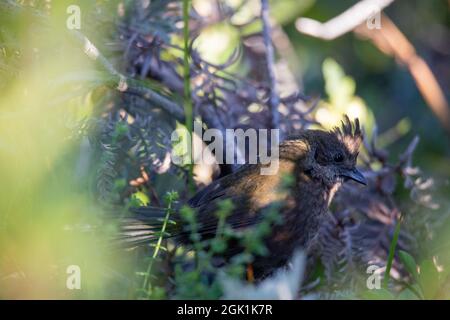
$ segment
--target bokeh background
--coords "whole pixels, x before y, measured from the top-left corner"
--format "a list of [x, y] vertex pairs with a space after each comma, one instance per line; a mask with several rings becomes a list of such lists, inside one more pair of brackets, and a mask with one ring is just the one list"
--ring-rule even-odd
[[[90, 143], [86, 133], [92, 124], [115, 107], [111, 100], [124, 104], [115, 90], [114, 74], [99, 71], [99, 56], [76, 33], [67, 29], [68, 7], [74, 3], [81, 8], [81, 32], [89, 38], [119, 72], [139, 79], [139, 74], [130, 73], [130, 64], [124, 54], [123, 21], [130, 21], [130, 7], [134, 1], [1, 0], [0, 15], [0, 299], [85, 298], [135, 298], [134, 286], [128, 285], [136, 270], [132, 254], [108, 249], [108, 241], [115, 231], [115, 221], [106, 219], [111, 210], [122, 215], [133, 202], [146, 203], [153, 201], [148, 193], [136, 189], [128, 193], [121, 205], [105, 205], [98, 193], [98, 163], [110, 161], [107, 152], [91, 158]], [[344, 112], [361, 119], [370, 138], [373, 129], [377, 127], [379, 147], [389, 150], [389, 158], [394, 161], [408, 146], [414, 136], [418, 136], [420, 141], [414, 153], [413, 162], [429, 177], [434, 179], [433, 197], [439, 208], [436, 214], [448, 217], [450, 189], [450, 129], [448, 105], [450, 80], [450, 2], [445, 0], [396, 0], [383, 12], [393, 22], [423, 63], [416, 68], [404, 62], [405, 42], [396, 42], [393, 48], [369, 38], [363, 31], [352, 31], [332, 40], [319, 39], [299, 32], [297, 21], [301, 16], [325, 22], [354, 5], [356, 1], [308, 0], [270, 0], [270, 11], [274, 27], [273, 39], [279, 61], [277, 72], [280, 93], [298, 90], [305, 95], [321, 99], [311, 116], [327, 128], [336, 125]], [[259, 0], [225, 0], [221, 1], [193, 0], [190, 25], [198, 32], [194, 46], [204, 60], [214, 64], [225, 64], [238, 47], [253, 47], [251, 35], [260, 33], [262, 25], [259, 18], [261, 7]], [[157, 33], [161, 38], [175, 46], [182, 46], [182, 23], [153, 16], [154, 26], [134, 24], [149, 34]], [[254, 80], [262, 77], [253, 70], [260, 60], [244, 53], [225, 71]], [[449, 257], [449, 218], [443, 218], [440, 231], [429, 241], [437, 244], [445, 262]], [[187, 185], [176, 173], [172, 178], [155, 182], [157, 194], [174, 189], [182, 194]], [[68, 265], [79, 265], [82, 271], [82, 290], [68, 290], [66, 286]], [[115, 178], [111, 191], [120, 190], [133, 179]], [[114, 128], [113, 139], [120, 140], [127, 130], [118, 126]], [[218, 19], [218, 8], [231, 11], [229, 20]], [[177, 36], [170, 35], [165, 40], [165, 31], [174, 24], [178, 29]], [[157, 91], [165, 92], [165, 88], [150, 81], [144, 84]], [[182, 51], [169, 51], [168, 56], [182, 59]], [[409, 195], [400, 190], [397, 195], [400, 202]], [[168, 99], [183, 101], [180, 97], [167, 94]], [[162, 291], [158, 297], [167, 298], [167, 294]], [[163, 13], [168, 7], [155, 8]], [[441, 113], [433, 112], [433, 108], [440, 108]], [[181, 2], [175, 2], [174, 8], [179, 8]]]

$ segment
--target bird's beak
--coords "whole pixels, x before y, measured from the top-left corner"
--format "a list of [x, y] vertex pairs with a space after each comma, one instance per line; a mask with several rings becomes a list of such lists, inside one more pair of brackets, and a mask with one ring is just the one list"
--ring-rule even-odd
[[340, 175], [344, 177], [344, 178], [353, 180], [364, 185], [367, 185], [367, 181], [360, 171], [359, 171], [355, 168], [352, 169], [349, 169], [345, 171], [345, 172]]

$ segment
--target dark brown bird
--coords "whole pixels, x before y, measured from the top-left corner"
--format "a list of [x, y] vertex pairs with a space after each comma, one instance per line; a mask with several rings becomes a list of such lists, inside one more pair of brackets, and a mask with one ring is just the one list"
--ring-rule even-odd
[[[341, 128], [336, 128], [332, 131], [308, 130], [295, 137], [290, 137], [279, 145], [279, 168], [275, 175], [261, 175], [261, 164], [245, 165], [236, 172], [216, 180], [198, 193], [187, 204], [196, 210], [196, 220], [199, 224], [198, 231], [203, 240], [214, 237], [218, 221], [216, 215], [219, 201], [231, 199], [234, 207], [226, 222], [234, 229], [240, 230], [253, 226], [261, 220], [263, 210], [276, 203], [281, 205], [279, 211], [283, 222], [273, 225], [270, 235], [264, 240], [269, 253], [265, 256], [258, 256], [254, 258], [253, 266], [256, 278], [264, 277], [276, 269], [286, 264], [296, 248], [307, 248], [318, 231], [321, 222], [327, 212], [334, 195], [343, 182], [350, 179], [365, 185], [365, 179], [355, 166], [362, 137], [358, 119], [352, 124], [346, 115]], [[155, 233], [161, 225], [161, 219], [165, 213], [164, 208], [142, 207], [133, 210], [135, 214], [132, 219], [128, 219], [123, 227], [123, 240], [132, 246], [150, 242], [155, 239]], [[189, 243], [188, 233], [182, 227], [182, 218], [176, 213], [170, 217], [177, 222], [179, 228], [168, 231], [174, 239], [182, 243]], [[294, 177], [294, 182], [288, 190], [280, 188], [284, 175]], [[241, 248], [230, 245], [224, 256], [225, 260], [239, 252]]]

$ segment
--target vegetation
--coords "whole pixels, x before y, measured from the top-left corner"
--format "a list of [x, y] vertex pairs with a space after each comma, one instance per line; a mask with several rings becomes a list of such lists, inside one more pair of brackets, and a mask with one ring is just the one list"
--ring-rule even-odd
[[[104, 1], [0, 0], [0, 298], [127, 299], [311, 298], [316, 299], [450, 299], [450, 178], [450, 110], [448, 106], [449, 70], [449, 5], [447, 1], [394, 1], [379, 15], [382, 31], [368, 29], [365, 22], [334, 39], [314, 35], [305, 28], [305, 17], [326, 21], [354, 5], [352, 1], [238, 0], [116, 0]], [[208, 243], [199, 241], [195, 212], [184, 204], [193, 194], [219, 176], [236, 170], [236, 166], [173, 164], [173, 156], [184, 156], [183, 139], [176, 144], [170, 139], [174, 129], [192, 130], [194, 120], [202, 120], [205, 128], [216, 128], [223, 132], [228, 128], [279, 128], [283, 137], [307, 128], [331, 128], [340, 122], [343, 114], [359, 118], [365, 129], [365, 144], [358, 163], [370, 183], [364, 188], [348, 183], [335, 196], [329, 218], [322, 226], [313, 249], [293, 255], [292, 267], [281, 271], [255, 285], [249, 268], [253, 256], [267, 254], [263, 239], [280, 219], [276, 208], [271, 208], [257, 226], [246, 232], [233, 231], [225, 221], [234, 204], [225, 200], [216, 214], [219, 220], [215, 237]], [[116, 245], [120, 219], [133, 217], [129, 209], [145, 205], [164, 208], [166, 214], [151, 245], [127, 252]], [[171, 213], [180, 208], [193, 247], [178, 246], [170, 237]], [[216, 256], [227, 249], [229, 240], [239, 241], [246, 250], [225, 266]], [[67, 289], [68, 267], [74, 265], [81, 267], [81, 290]], [[375, 268], [380, 275], [381, 288], [370, 288]], [[289, 291], [276, 290], [284, 285]]]

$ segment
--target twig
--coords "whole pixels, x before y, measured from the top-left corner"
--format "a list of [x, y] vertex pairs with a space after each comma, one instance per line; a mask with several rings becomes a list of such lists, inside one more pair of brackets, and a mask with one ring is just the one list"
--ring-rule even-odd
[[450, 134], [450, 108], [444, 93], [439, 84], [425, 60], [417, 54], [415, 48], [406, 37], [390, 19], [383, 13], [381, 17], [382, 28], [375, 30], [369, 30], [363, 26], [359, 26], [354, 30], [357, 34], [362, 36], [371, 40], [378, 49], [387, 55], [394, 56], [399, 64], [407, 66], [416, 84], [418, 89], [429, 107], [438, 119], [445, 130]]
[[151, 284], [149, 283], [149, 279], [152, 271], [153, 264], [158, 255], [159, 251], [161, 248], [162, 243], [166, 230], [169, 220], [170, 215], [172, 212], [172, 202], [169, 202], [168, 205], [161, 230], [152, 257], [145, 274], [143, 285], [142, 289], [148, 294], [149, 290], [150, 292]]
[[263, 27], [263, 35], [265, 47], [265, 51], [269, 78], [270, 90], [269, 105], [271, 112], [272, 120], [272, 124], [273, 128], [279, 128], [280, 118], [278, 108], [279, 103], [279, 99], [278, 95], [276, 91], [276, 84], [274, 59], [274, 50], [271, 38], [271, 32], [269, 12], [269, 7], [268, 0], [261, 0], [261, 16]]
[[193, 127], [192, 99], [191, 96], [190, 73], [189, 52], [190, 51], [189, 44], [189, 18], [190, 0], [183, 0], [183, 20], [184, 24], [183, 31], [183, 36], [184, 44], [183, 53], [184, 89], [184, 99], [185, 103], [184, 110], [185, 108], [186, 125], [186, 129], [192, 133]]
[[402, 215], [400, 215], [400, 216], [395, 227], [392, 239], [390, 245], [388, 258], [384, 277], [383, 281], [383, 285], [386, 290], [387, 290], [390, 277], [390, 273], [392, 266], [397, 245], [401, 229]]
[[[450, 134], [450, 108], [444, 94], [431, 70], [425, 61], [416, 52], [413, 46], [404, 35], [390, 19], [380, 11], [395, 0], [363, 0], [341, 14], [323, 24], [315, 20], [304, 18], [299, 18], [296, 23], [296, 27], [299, 32], [315, 37], [327, 40], [332, 40], [344, 34], [353, 30], [358, 34], [371, 39], [378, 48], [387, 55], [395, 56], [398, 62], [407, 66], [422, 96], [445, 130]], [[378, 12], [380, 13], [382, 28], [370, 30], [362, 23], [372, 17]]]
[[[184, 103], [185, 125], [186, 129], [192, 138], [193, 132], [193, 105], [192, 101], [190, 69], [189, 54], [190, 50], [189, 41], [189, 20], [190, 4], [190, 0], [183, 0], [183, 41], [184, 45], [183, 50], [183, 57], [184, 99]], [[188, 186], [192, 193], [195, 189], [195, 184], [193, 178], [193, 173], [192, 154], [189, 165]], [[191, 143], [191, 148], [193, 140], [187, 143]]]
[[70, 33], [83, 45], [84, 53], [91, 59], [99, 63], [112, 78], [112, 82], [108, 85], [121, 92], [125, 93], [134, 94], [142, 97], [142, 98], [150, 100], [180, 121], [184, 121], [185, 118], [183, 110], [179, 105], [171, 101], [165, 97], [145, 86], [140, 84], [139, 81], [129, 78], [117, 71], [114, 67], [87, 37], [79, 31], [74, 30]]
[[375, 13], [379, 12], [390, 4], [395, 0], [362, 0], [339, 15], [324, 23], [308, 18], [299, 18], [296, 22], [296, 27], [299, 32], [318, 38], [326, 40], [332, 40], [345, 34], [351, 31], [359, 25], [371, 18]]
[[301, 75], [299, 76], [295, 76], [291, 69], [301, 74], [302, 70], [301, 66], [294, 48], [288, 36], [281, 26], [277, 24], [274, 26], [272, 31], [273, 37], [272, 36], [274, 47], [281, 58], [286, 61], [286, 62], [289, 67], [289, 76], [295, 80], [293, 86], [295, 86], [297, 91], [302, 90], [303, 92], [304, 88], [303, 83]]

